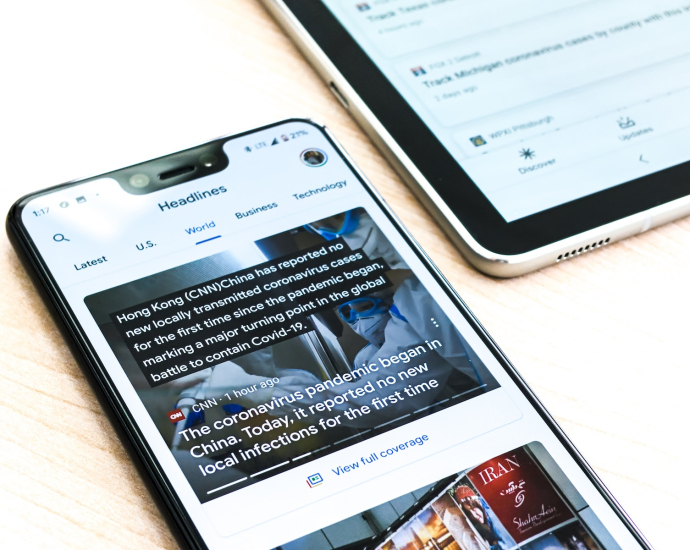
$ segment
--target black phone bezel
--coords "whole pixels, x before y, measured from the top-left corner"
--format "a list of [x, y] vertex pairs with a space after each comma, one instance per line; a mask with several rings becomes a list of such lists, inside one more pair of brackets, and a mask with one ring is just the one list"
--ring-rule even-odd
[[[81, 368], [87, 370], [87, 377], [94, 380], [95, 386], [111, 409], [110, 418], [117, 423], [135, 452], [174, 525], [190, 548], [203, 549], [207, 547], [189, 514], [120, 394], [84, 330], [22, 221], [22, 213], [25, 206], [35, 198], [92, 180], [102, 178], [146, 164], [160, 161], [189, 149], [104, 174], [55, 186], [26, 195], [13, 204], [6, 219], [6, 231], [12, 245], [66, 339]], [[342, 159], [374, 201], [418, 257], [470, 325], [574, 460], [642, 547], [647, 550], [653, 550], [644, 537], [515, 368], [454, 289], [380, 196], [342, 150], [324, 126], [307, 119], [294, 118], [280, 121], [237, 134], [216, 139], [200, 146], [226, 142], [291, 122], [301, 122], [309, 124], [320, 131], [336, 150], [340, 152]]]
[[690, 194], [690, 161], [607, 189], [508, 223], [501, 215], [433, 133], [321, 0], [282, 0], [287, 7], [364, 102], [378, 120], [477, 242], [491, 252], [504, 255], [516, 255], [528, 252], [678, 199]]

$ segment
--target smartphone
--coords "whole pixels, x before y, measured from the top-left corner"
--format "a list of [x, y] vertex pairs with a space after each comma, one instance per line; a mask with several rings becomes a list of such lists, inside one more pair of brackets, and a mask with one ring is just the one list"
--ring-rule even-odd
[[480, 271], [499, 277], [511, 277], [580, 256], [690, 213], [690, 115], [684, 107], [690, 97], [690, 36], [687, 11], [673, 0], [599, 1], [567, 0], [563, 2], [492, 0], [482, 2], [394, 0], [263, 0], [264, 5], [290, 36], [327, 85], [384, 154], [470, 262]]
[[214, 549], [368, 548], [373, 549], [435, 548], [500, 550], [556, 548], [586, 550], [649, 549], [648, 544], [480, 324], [324, 126], [296, 118], [214, 141], [151, 161], [34, 193], [19, 200], [8, 213], [7, 228], [11, 241], [152, 480], [155, 488], [190, 547]]

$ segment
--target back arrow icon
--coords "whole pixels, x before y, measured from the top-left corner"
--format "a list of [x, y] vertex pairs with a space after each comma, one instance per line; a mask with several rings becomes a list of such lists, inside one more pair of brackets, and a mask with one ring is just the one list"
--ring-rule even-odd
[[641, 156], [639, 158], [640, 162], [649, 163], [649, 161], [648, 161], [644, 159], [643, 160], [643, 155], [639, 155]]

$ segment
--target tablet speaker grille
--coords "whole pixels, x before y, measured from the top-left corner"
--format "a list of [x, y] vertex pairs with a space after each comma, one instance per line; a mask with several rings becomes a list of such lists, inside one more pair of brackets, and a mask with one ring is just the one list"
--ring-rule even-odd
[[556, 261], [557, 263], [588, 252], [606, 245], [610, 243], [610, 238], [606, 238], [605, 240], [600, 240], [591, 244], [586, 245], [568, 252], [563, 253], [559, 255]]

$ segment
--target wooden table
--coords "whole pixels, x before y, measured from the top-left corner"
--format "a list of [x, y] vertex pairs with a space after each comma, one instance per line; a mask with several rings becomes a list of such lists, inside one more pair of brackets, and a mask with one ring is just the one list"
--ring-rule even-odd
[[[685, 547], [690, 506], [688, 475], [690, 448], [687, 389], [690, 382], [688, 315], [690, 308], [690, 219], [681, 221], [513, 281], [490, 279], [471, 269], [271, 19], [254, 0], [120, 0], [116, 2], [61, 1], [37, 3], [5, 2], [0, 15], [3, 85], [0, 89], [2, 172], [0, 208], [4, 213], [20, 195], [50, 185], [138, 162], [213, 138], [290, 116], [310, 116], [328, 125], [471, 307], [637, 523], [659, 550]], [[174, 548], [175, 542], [6, 239], [0, 238], [0, 546], [31, 548]]]

